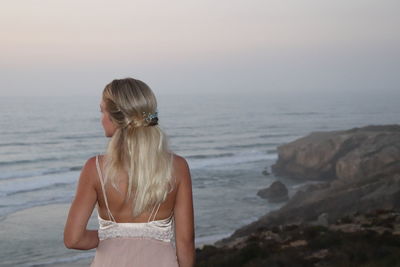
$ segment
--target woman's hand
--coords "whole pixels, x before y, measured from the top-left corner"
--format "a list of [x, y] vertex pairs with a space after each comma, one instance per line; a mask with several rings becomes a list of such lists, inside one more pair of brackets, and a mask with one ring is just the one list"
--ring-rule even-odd
[[81, 172], [75, 196], [70, 208], [64, 230], [64, 243], [66, 247], [72, 249], [89, 250], [97, 247], [99, 242], [97, 230], [88, 230], [86, 229], [88, 221], [92, 213], [97, 201], [97, 194], [95, 184], [96, 173], [95, 157], [88, 159]]

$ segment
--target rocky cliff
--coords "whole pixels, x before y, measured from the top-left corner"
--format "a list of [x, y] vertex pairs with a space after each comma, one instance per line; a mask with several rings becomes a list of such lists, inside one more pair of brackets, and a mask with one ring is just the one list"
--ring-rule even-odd
[[341, 131], [319, 132], [314, 132], [302, 138], [281, 146], [277, 148], [279, 157], [276, 163], [270, 167], [275, 175], [305, 180], [319, 180], [328, 181], [338, 179], [342, 181], [355, 180], [384, 177], [399, 173], [400, 167], [400, 125], [381, 125], [377, 126], [369, 126]]
[[262, 216], [258, 220], [235, 231], [233, 235], [214, 244], [217, 246], [225, 246], [241, 237], [247, 236], [262, 227], [271, 227], [286, 224], [319, 223], [323, 221], [327, 224], [331, 224], [341, 217], [359, 212], [368, 212], [378, 209], [387, 209], [400, 210], [400, 125], [375, 125], [347, 130], [326, 132], [314, 132], [304, 137], [278, 147], [278, 160], [271, 168], [275, 175], [304, 180], [318, 180], [323, 182], [319, 184], [307, 186], [300, 190], [280, 209]]

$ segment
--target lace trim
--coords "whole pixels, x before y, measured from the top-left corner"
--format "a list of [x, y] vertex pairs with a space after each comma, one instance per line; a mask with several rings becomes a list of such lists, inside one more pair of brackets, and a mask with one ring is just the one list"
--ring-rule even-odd
[[169, 218], [147, 222], [139, 223], [119, 223], [101, 218], [98, 213], [99, 228], [98, 233], [99, 239], [102, 240], [110, 238], [123, 237], [147, 237], [152, 238], [166, 242], [171, 242], [174, 238], [174, 217], [170, 216]]

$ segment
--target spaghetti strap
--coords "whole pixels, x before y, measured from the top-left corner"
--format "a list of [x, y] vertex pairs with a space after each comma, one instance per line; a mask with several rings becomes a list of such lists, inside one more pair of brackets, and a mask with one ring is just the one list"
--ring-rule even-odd
[[161, 204], [162, 203], [159, 203], [156, 211], [155, 212], [152, 220], [155, 220], [156, 215], [158, 212], [159, 208]]
[[109, 219], [115, 222], [116, 222], [109, 208], [108, 203], [107, 197], [106, 195], [104, 183], [101, 171], [99, 164], [98, 155], [96, 155], [96, 165], [98, 174], [101, 184], [102, 189], [105, 202], [108, 214]]
[[[147, 222], [150, 222], [151, 221], [151, 217], [153, 216], [154, 207], [155, 209], [156, 205], [154, 205], [150, 214]], [[158, 207], [156, 213], [157, 213], [159, 206]], [[154, 221], [154, 218], [153, 219]]]

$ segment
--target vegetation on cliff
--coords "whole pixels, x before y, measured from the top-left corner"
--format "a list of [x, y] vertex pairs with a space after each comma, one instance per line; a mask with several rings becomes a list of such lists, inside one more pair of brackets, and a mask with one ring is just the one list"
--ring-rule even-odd
[[301, 266], [400, 266], [400, 213], [393, 210], [377, 210], [363, 214], [359, 213], [341, 218], [333, 224], [327, 226], [304, 224], [295, 224], [270, 227], [261, 227], [249, 235], [238, 240], [234, 243], [220, 247], [208, 245], [196, 250], [196, 266], [201, 267], [231, 267], [240, 266], [251, 267], [266, 266], [270, 267], [279, 266], [288, 266], [292, 267]]

